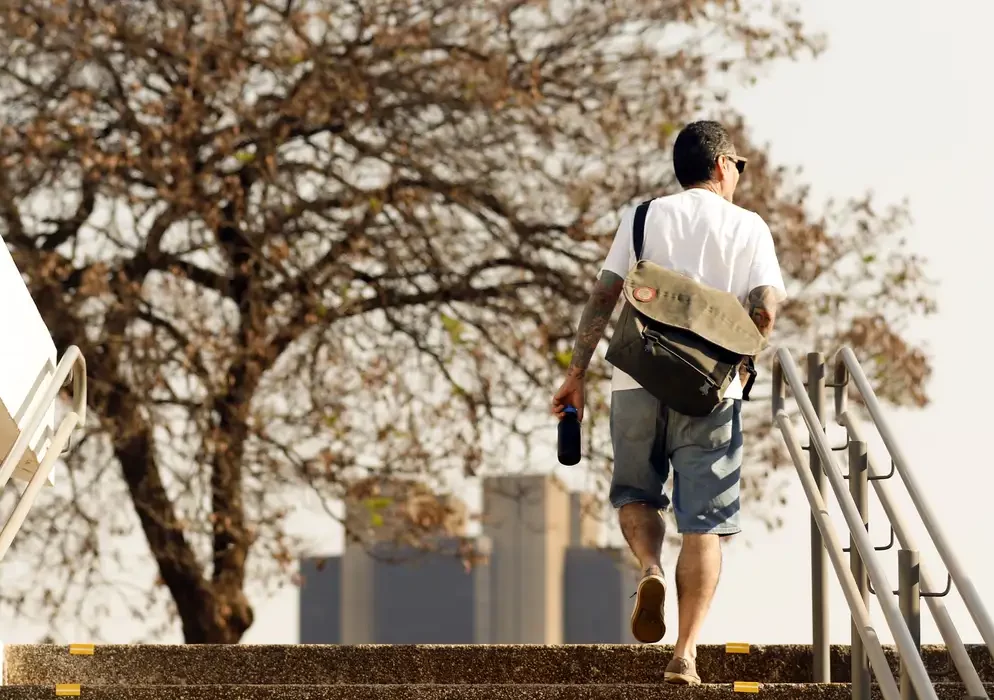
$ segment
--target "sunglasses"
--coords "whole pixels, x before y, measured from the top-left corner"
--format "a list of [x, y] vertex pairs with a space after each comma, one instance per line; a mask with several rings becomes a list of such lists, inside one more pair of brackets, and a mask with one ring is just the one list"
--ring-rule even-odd
[[739, 156], [727, 154], [722, 154], [726, 158], [734, 163], [737, 170], [739, 174], [743, 173], [746, 167], [747, 159]]

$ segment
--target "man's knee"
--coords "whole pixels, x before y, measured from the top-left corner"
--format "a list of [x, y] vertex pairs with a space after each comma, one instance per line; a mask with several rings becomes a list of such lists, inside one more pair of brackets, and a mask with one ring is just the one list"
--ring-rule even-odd
[[624, 517], [632, 514], [650, 512], [660, 514], [666, 509], [659, 506], [658, 502], [650, 498], [644, 498], [641, 500], [629, 501], [615, 508], [620, 516]]
[[670, 500], [662, 490], [661, 484], [656, 488], [651, 488], [648, 484], [631, 485], [622, 480], [617, 473], [609, 489], [609, 500], [613, 508], [620, 513], [631, 506], [637, 509], [642, 507], [660, 511], [664, 511], [669, 508]]
[[648, 524], [655, 526], [665, 533], [665, 523], [657, 504], [649, 501], [632, 501], [617, 508], [618, 520], [623, 532], [627, 535], [633, 528], [643, 528]]
[[709, 533], [684, 533], [682, 536], [681, 550], [690, 554], [712, 551], [720, 546], [720, 539], [717, 534]]

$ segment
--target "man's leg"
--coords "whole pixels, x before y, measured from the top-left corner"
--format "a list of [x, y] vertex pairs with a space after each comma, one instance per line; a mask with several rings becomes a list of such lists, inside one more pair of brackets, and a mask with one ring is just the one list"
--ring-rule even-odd
[[721, 569], [722, 554], [718, 534], [683, 534], [683, 540], [676, 570], [676, 578], [679, 618], [679, 635], [674, 648], [674, 656], [696, 660], [696, 642], [715, 593]]
[[631, 621], [632, 636], [638, 641], [644, 643], [654, 643], [660, 641], [665, 634], [665, 604], [666, 586], [661, 565], [661, 551], [664, 534], [663, 522], [655, 506], [643, 503], [630, 503], [619, 509], [619, 517], [626, 540], [641, 564], [642, 577], [637, 587]]
[[641, 502], [632, 502], [622, 506], [619, 510], [619, 520], [622, 533], [632, 552], [638, 560], [643, 571], [652, 569], [661, 574], [661, 554], [665, 531], [664, 523], [657, 507], [652, 504]]
[[696, 684], [701, 682], [696, 672], [696, 643], [716, 590], [722, 563], [720, 538], [739, 533], [739, 494], [742, 456], [741, 401], [729, 399], [707, 417], [692, 418], [669, 412], [667, 439], [674, 448], [671, 454], [674, 472], [673, 506], [678, 528], [683, 537], [676, 573], [679, 617], [679, 636], [674, 648], [674, 658], [666, 670], [665, 679], [673, 683]]
[[663, 485], [668, 475], [668, 465], [662, 440], [665, 433], [665, 423], [660, 423], [664, 412], [656, 399], [643, 389], [613, 391], [611, 403], [611, 432], [614, 451], [614, 467], [610, 492], [611, 503], [618, 511], [622, 532], [633, 553], [639, 560], [643, 574], [637, 590], [631, 623], [634, 638], [644, 643], [658, 642], [665, 633], [664, 615], [665, 588], [660, 559], [665, 530], [659, 511], [665, 509], [669, 502], [663, 493]]

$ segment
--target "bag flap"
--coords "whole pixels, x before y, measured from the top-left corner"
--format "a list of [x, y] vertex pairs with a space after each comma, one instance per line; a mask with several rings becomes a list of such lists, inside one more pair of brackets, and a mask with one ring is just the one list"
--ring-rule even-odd
[[732, 294], [702, 284], [686, 276], [649, 261], [643, 261], [637, 263], [626, 278], [624, 289], [625, 298], [637, 311], [660, 323], [689, 331], [720, 347], [741, 355], [754, 356], [766, 347], [766, 341], [739, 300]]

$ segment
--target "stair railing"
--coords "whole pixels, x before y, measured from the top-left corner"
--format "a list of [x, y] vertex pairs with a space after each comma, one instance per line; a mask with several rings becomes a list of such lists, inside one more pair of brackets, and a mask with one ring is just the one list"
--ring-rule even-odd
[[85, 423], [86, 417], [87, 383], [85, 359], [77, 346], [71, 346], [66, 351], [51, 376], [34, 389], [36, 395], [27, 397], [26, 403], [32, 404], [31, 412], [27, 416], [26, 425], [20, 430], [14, 443], [0, 462], [0, 491], [8, 483], [24, 456], [30, 448], [30, 441], [41, 426], [48, 411], [57, 400], [62, 387], [72, 381], [72, 407], [62, 419], [50, 441], [42, 459], [12, 511], [0, 527], [0, 561], [5, 556], [36, 498], [46, 481], [57, 460], [67, 449], [74, 430]]
[[[827, 555], [842, 589], [850, 611], [855, 642], [852, 658], [853, 698], [869, 700], [869, 666], [873, 671], [885, 700], [907, 700], [911, 690], [921, 700], [937, 700], [937, 696], [907, 621], [891, 597], [880, 595], [879, 602], [900, 654], [904, 694], [899, 688], [868, 611], [868, 583], [880, 591], [890, 591], [887, 578], [874, 553], [866, 522], [833, 455], [823, 424], [825, 381], [824, 363], [816, 353], [809, 356], [809, 382], [807, 388], [789, 351], [782, 347], [775, 354], [772, 398], [774, 423], [783, 436], [812, 512], [812, 564], [814, 588], [814, 682], [831, 682], [828, 660], [826, 571], [819, 565]], [[846, 566], [841, 546], [822, 494], [825, 476], [839, 503], [851, 537], [850, 567]], [[810, 436], [809, 448], [802, 446], [785, 407], [786, 387], [789, 386]], [[866, 461], [866, 444], [855, 440], [847, 449], [857, 467], [860, 460]], [[811, 450], [810, 464], [806, 466], [803, 452]], [[853, 565], [858, 558], [860, 567]]]
[[[962, 599], [989, 652], [994, 659], [994, 624], [977, 591], [949, 544], [932, 509], [926, 502], [921, 488], [884, 416], [879, 402], [852, 348], [844, 347], [836, 354], [833, 380], [836, 423], [845, 428], [849, 443], [866, 444], [863, 427], [848, 405], [848, 390], [852, 384], [864, 404], [872, 426], [876, 429], [889, 454], [892, 468], [885, 474], [873, 468], [872, 460], [866, 458], [858, 482], [850, 472], [850, 485], [854, 492], [860, 490], [859, 481], [865, 495], [867, 482], [872, 484], [889, 522], [892, 544], [895, 535], [901, 547], [898, 560], [900, 604], [920, 654], [919, 598], [924, 598], [955, 667], [965, 685], [969, 698], [988, 698], [980, 677], [942, 600], [954, 586]], [[945, 590], [939, 593], [919, 563], [919, 551], [912, 535], [894, 501], [888, 481], [896, 474], [904, 484], [918, 517], [948, 572]], [[891, 591], [881, 588], [875, 584], [868, 592], [888, 598]], [[864, 522], [868, 521], [864, 494], [861, 510]], [[902, 658], [902, 686], [905, 682], [905, 665]]]

